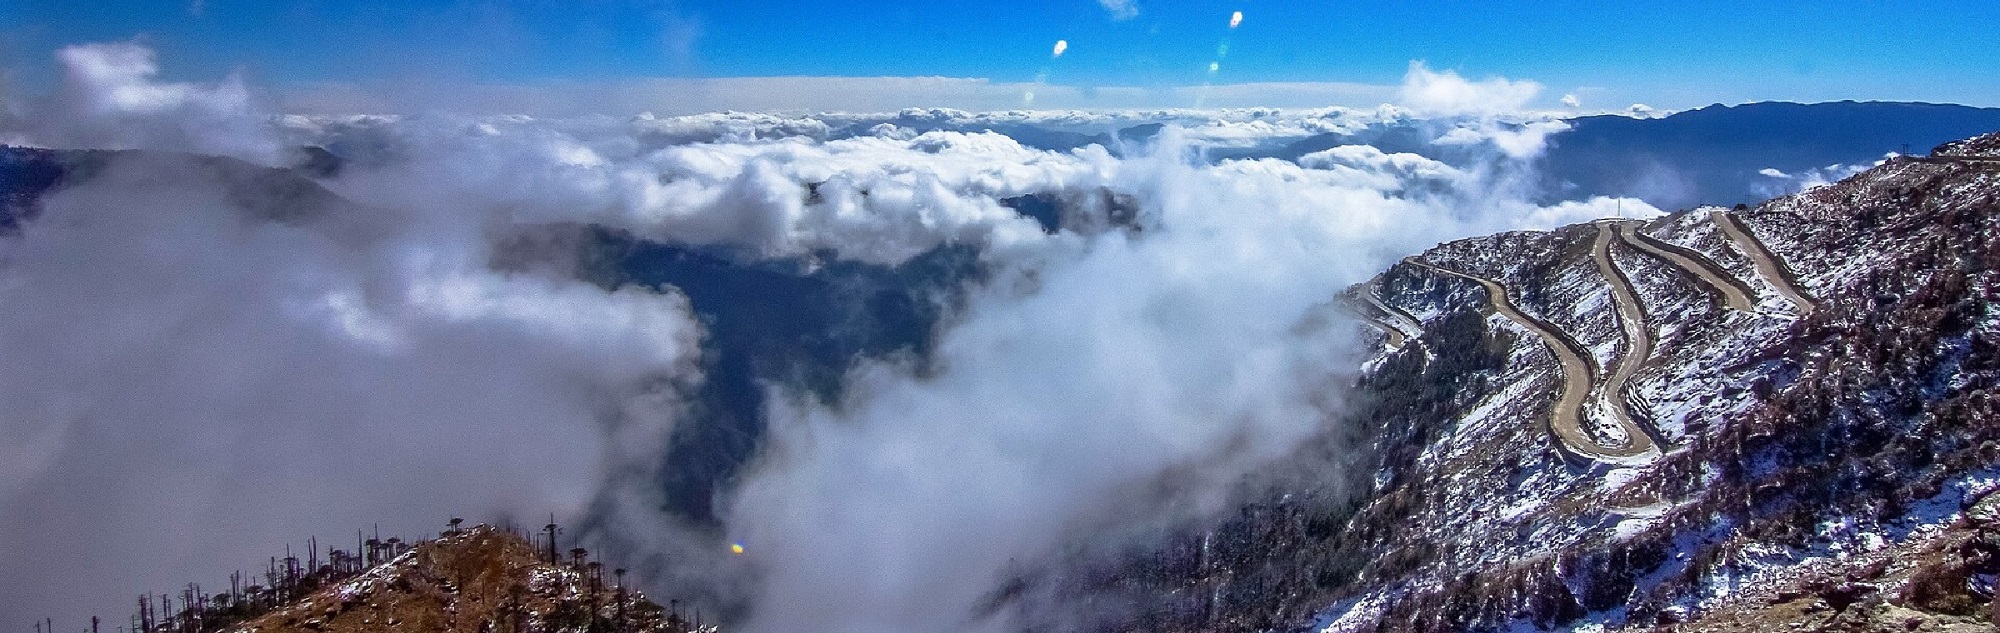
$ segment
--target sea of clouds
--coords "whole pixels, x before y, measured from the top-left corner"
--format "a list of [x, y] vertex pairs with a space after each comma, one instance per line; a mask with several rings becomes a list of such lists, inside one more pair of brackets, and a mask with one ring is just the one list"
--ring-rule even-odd
[[[1335, 435], [1342, 388], [1375, 339], [1332, 307], [1336, 294], [1436, 242], [1506, 230], [1545, 228], [1611, 215], [1618, 199], [1531, 204], [1531, 160], [1562, 120], [1522, 110], [1541, 90], [1534, 82], [1468, 79], [1413, 63], [1396, 103], [1368, 109], [1083, 112], [915, 109], [881, 113], [528, 116], [466, 116], [434, 112], [287, 115], [246, 81], [162, 82], [153, 50], [127, 42], [65, 48], [58, 89], [4, 103], [0, 142], [37, 147], [152, 150], [109, 158], [93, 178], [56, 189], [18, 233], [0, 237], [0, 540], [21, 545], [0, 562], [0, 626], [37, 618], [121, 617], [136, 594], [219, 580], [315, 533], [340, 543], [342, 531], [376, 525], [417, 536], [452, 515], [538, 524], [549, 512], [586, 526], [573, 536], [645, 565], [649, 587], [730, 607], [742, 632], [1003, 631], [1024, 614], [981, 608], [1008, 573], [1052, 559], [1092, 532], [1131, 534], [1224, 510], [1246, 479], [1278, 468], [1303, 443]], [[558, 268], [495, 269], [496, 244], [523, 227], [588, 222], [663, 243], [723, 249], [747, 260], [834, 259], [892, 266], [940, 247], [972, 247], [983, 270], [934, 330], [930, 356], [856, 359], [835, 402], [775, 381], [762, 448], [721, 499], [720, 525], [696, 526], [660, 510], [659, 463], [676, 425], [698, 423], [685, 398], [703, 378], [703, 324], [673, 287], [605, 289]], [[324, 214], [286, 215], [230, 186], [246, 171], [297, 164], [300, 146], [327, 147], [341, 162], [317, 181], [352, 204]], [[1441, 159], [1350, 144], [1285, 159], [1256, 156], [1315, 135], [1384, 129], [1418, 129]], [[1027, 194], [1072, 201], [1054, 232], [1004, 202]], [[1132, 201], [1130, 218], [1112, 212], [1107, 199]]]

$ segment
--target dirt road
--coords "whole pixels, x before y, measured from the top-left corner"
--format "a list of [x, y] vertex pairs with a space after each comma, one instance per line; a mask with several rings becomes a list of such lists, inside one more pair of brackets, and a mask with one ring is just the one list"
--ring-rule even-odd
[[1642, 303], [1629, 279], [1611, 258], [1610, 250], [1614, 234], [1626, 226], [1622, 224], [1598, 223], [1592, 253], [1593, 260], [1610, 285], [1618, 319], [1626, 341], [1626, 347], [1611, 374], [1600, 387], [1599, 394], [1624, 432], [1633, 437], [1649, 437], [1639, 422], [1632, 417], [1625, 401], [1625, 393], [1631, 378], [1651, 356], [1654, 340]]
[[1634, 428], [1628, 428], [1628, 438], [1623, 446], [1603, 446], [1584, 431], [1584, 406], [1591, 392], [1597, 374], [1595, 362], [1580, 346], [1553, 326], [1521, 312], [1511, 303], [1505, 287], [1497, 282], [1470, 274], [1438, 267], [1414, 258], [1405, 258], [1406, 262], [1433, 271], [1474, 281], [1483, 287], [1496, 311], [1540, 337], [1556, 358], [1561, 368], [1559, 391], [1549, 428], [1559, 440], [1577, 452], [1596, 459], [1616, 459], [1634, 457], [1654, 450], [1655, 446], [1650, 437]]
[[1723, 300], [1724, 306], [1742, 312], [1755, 312], [1757, 303], [1751, 289], [1705, 256], [1697, 251], [1655, 239], [1637, 231], [1638, 221], [1625, 221], [1615, 223], [1619, 237], [1632, 247], [1662, 260], [1687, 272], [1713, 289]]
[[1795, 285], [1792, 275], [1752, 232], [1727, 211], [1713, 210], [1710, 215], [1711, 220], [1745, 256], [1751, 259], [1760, 276], [1796, 307], [1801, 318], [1809, 316], [1816, 306], [1815, 301]]

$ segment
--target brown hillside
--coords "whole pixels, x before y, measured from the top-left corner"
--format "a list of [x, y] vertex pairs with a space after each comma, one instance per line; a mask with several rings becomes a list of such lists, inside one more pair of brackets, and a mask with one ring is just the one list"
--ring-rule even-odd
[[358, 576], [327, 587], [243, 625], [238, 631], [262, 633], [354, 633], [388, 631], [418, 633], [520, 633], [544, 631], [682, 633], [716, 630], [714, 626], [700, 626], [672, 614], [635, 591], [623, 591], [615, 581], [607, 582], [602, 565], [579, 557], [570, 562], [550, 563], [522, 536], [485, 525], [447, 533], [439, 539], [422, 543], [409, 551]]

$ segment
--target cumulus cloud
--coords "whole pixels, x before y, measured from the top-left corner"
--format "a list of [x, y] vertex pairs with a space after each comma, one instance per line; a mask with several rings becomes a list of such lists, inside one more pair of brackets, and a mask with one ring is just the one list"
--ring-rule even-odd
[[125, 42], [69, 46], [56, 53], [62, 71], [59, 92], [31, 108], [27, 118], [32, 138], [49, 146], [182, 151], [231, 156], [262, 163], [277, 162], [280, 152], [263, 130], [262, 109], [239, 77], [233, 76], [214, 84], [158, 82], [159, 68], [154, 50], [136, 43]]
[[1544, 88], [1540, 83], [1529, 80], [1513, 80], [1497, 77], [1476, 81], [1467, 80], [1453, 70], [1433, 71], [1423, 61], [1412, 61], [1399, 93], [1400, 104], [1418, 112], [1430, 115], [1493, 115], [1522, 111]]
[[1636, 103], [1627, 107], [1622, 113], [1626, 116], [1637, 119], [1641, 119], [1662, 118], [1671, 114], [1671, 112], [1661, 110], [1646, 104], [1640, 103]]
[[769, 258], [829, 251], [854, 260], [892, 264], [948, 242], [1000, 249], [1042, 237], [1040, 226], [996, 201], [1044, 189], [1057, 189], [1096, 167], [1075, 155], [1029, 150], [1006, 136], [990, 133], [931, 132], [909, 136], [873, 135], [823, 142], [794, 137], [765, 141], [676, 145], [642, 153], [618, 138], [585, 139], [561, 133], [534, 121], [466, 123], [426, 120], [396, 127], [409, 158], [384, 170], [359, 169], [331, 184], [354, 199], [381, 204], [409, 204], [405, 196], [421, 196], [423, 203], [442, 206], [469, 200], [505, 209], [520, 222], [585, 220], [631, 230], [643, 236], [682, 243], [742, 247]]
[[1549, 230], [1568, 225], [1600, 219], [1615, 218], [1650, 219], [1662, 216], [1665, 212], [1637, 198], [1620, 198], [1597, 196], [1583, 201], [1564, 201], [1551, 206], [1537, 208], [1519, 220], [1519, 227], [1526, 229]]

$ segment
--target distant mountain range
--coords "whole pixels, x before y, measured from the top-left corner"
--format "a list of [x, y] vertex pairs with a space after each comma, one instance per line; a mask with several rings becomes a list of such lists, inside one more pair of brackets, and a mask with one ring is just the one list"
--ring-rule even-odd
[[[1814, 104], [1771, 102], [1732, 106], [1716, 105], [1650, 120], [1617, 115], [1586, 116], [1570, 120], [1571, 129], [1550, 135], [1545, 153], [1537, 159], [1539, 198], [1544, 202], [1600, 196], [1637, 197], [1665, 211], [1705, 204], [1728, 205], [1759, 202], [1772, 197], [1771, 187], [1787, 184], [1759, 172], [1770, 168], [1789, 174], [1836, 166], [1873, 164], [1889, 153], [1924, 153], [1935, 145], [2000, 129], [2000, 109], [1937, 104], [1846, 101]], [[1428, 122], [1415, 121], [1344, 134], [1326, 134], [1300, 140], [1277, 150], [1229, 153], [1224, 156], [1266, 156], [1295, 160], [1303, 155], [1343, 145], [1368, 144], [1387, 152], [1409, 152], [1446, 160], [1448, 148], [1432, 143], [1437, 133]]]
[[1717, 105], [1657, 119], [1636, 119], [1620, 116], [1594, 116], [1572, 120], [1573, 129], [1551, 136], [1547, 153], [1540, 160], [1545, 196], [1555, 200], [1598, 195], [1636, 196], [1665, 211], [1705, 204], [1724, 205], [1759, 202], [1772, 196], [1760, 192], [1760, 185], [1774, 184], [1759, 171], [1769, 169], [1793, 173], [1836, 165], [1872, 164], [1891, 152], [1924, 154], [1936, 145], [2000, 129], [2000, 109], [1913, 103], [1838, 102], [1807, 105], [1775, 102], [1730, 106]]

